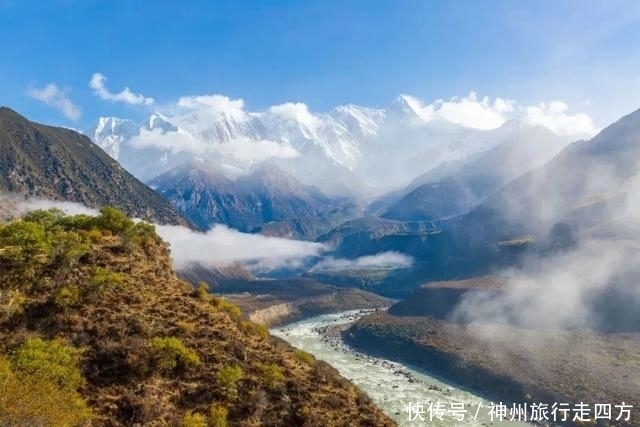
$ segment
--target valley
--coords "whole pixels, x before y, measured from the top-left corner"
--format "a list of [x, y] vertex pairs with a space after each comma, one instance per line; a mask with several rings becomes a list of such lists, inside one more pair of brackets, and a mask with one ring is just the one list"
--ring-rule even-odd
[[[204, 300], [210, 291], [247, 328], [282, 327], [274, 333], [333, 362], [342, 373], [366, 389], [396, 422], [403, 423], [397, 407], [390, 407], [389, 395], [422, 397], [417, 388], [381, 380], [393, 389], [383, 391], [362, 379], [357, 372], [370, 356], [396, 360], [373, 364], [388, 368], [398, 362], [418, 367], [440, 379], [429, 377], [426, 399], [452, 397], [441, 393], [443, 379], [476, 391], [487, 399], [513, 404], [625, 402], [636, 407], [635, 390], [640, 378], [637, 302], [630, 295], [640, 254], [626, 229], [635, 221], [627, 212], [634, 191], [637, 166], [629, 163], [640, 127], [638, 111], [606, 129], [591, 141], [572, 143], [549, 161], [533, 161], [530, 172], [523, 170], [528, 146], [545, 134], [534, 133], [516, 143], [493, 142], [487, 150], [447, 162], [409, 183], [403, 196], [395, 194], [367, 201], [360, 196], [328, 195], [274, 163], [265, 163], [244, 175], [232, 176], [208, 160], [190, 159], [148, 182], [153, 189], [118, 193], [100, 192], [100, 203], [88, 188], [76, 193], [38, 181], [25, 184], [14, 172], [4, 184], [9, 191], [1, 206], [6, 221], [23, 215], [28, 206], [46, 206], [46, 199], [86, 203], [84, 209], [112, 203], [135, 215], [166, 223], [157, 229], [172, 245], [179, 277], [191, 283]], [[33, 153], [29, 145], [41, 140], [54, 148], [67, 134], [35, 124], [3, 108], [5, 141], [17, 141], [23, 148], [9, 159], [16, 165]], [[586, 177], [565, 172], [585, 163], [606, 171], [608, 187], [585, 184]], [[90, 148], [79, 135], [77, 151], [59, 157], [96, 158], [121, 175], [122, 167]], [[334, 314], [351, 310], [374, 310], [354, 318]], [[604, 157], [599, 147], [613, 139], [630, 142], [608, 147]], [[549, 210], [543, 212], [536, 204], [543, 193]], [[584, 271], [592, 271], [592, 280], [572, 279]], [[317, 326], [342, 322], [340, 331]], [[76, 176], [64, 172], [61, 179], [74, 184]], [[134, 177], [123, 175], [133, 186], [145, 186]], [[609, 258], [597, 257], [598, 249], [608, 250]], [[461, 392], [455, 395], [468, 402], [474, 399]], [[498, 135], [512, 135], [513, 128], [502, 129]], [[42, 169], [43, 176], [51, 176], [51, 171], [65, 168]], [[337, 358], [335, 351], [350, 355], [349, 359]], [[236, 407], [228, 416], [243, 417]], [[566, 291], [583, 295], [579, 302]], [[580, 266], [591, 258], [591, 270]], [[165, 210], [175, 216], [156, 217]], [[167, 201], [156, 201], [157, 193]], [[152, 199], [156, 205], [145, 207]]]
[[638, 0], [346, 1], [230, 1], [157, 2], [52, 0], [43, 2], [0, 0], [0, 261], [0, 427], [508, 427], [640, 427], [640, 19]]

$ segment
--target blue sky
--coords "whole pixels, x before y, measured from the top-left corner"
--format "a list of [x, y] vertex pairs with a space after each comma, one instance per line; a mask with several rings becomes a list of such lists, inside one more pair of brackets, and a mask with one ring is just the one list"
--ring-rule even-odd
[[[472, 90], [479, 94], [516, 100], [521, 106], [562, 99], [574, 111], [587, 112], [601, 126], [640, 106], [640, 2], [633, 0], [518, 1], [322, 0], [145, 2], [84, 0], [0, 1], [0, 101], [35, 120], [85, 129], [101, 114], [141, 118], [154, 109], [160, 109], [187, 95], [218, 94], [244, 99], [247, 109], [258, 110], [287, 101], [304, 102], [314, 111], [324, 111], [336, 105], [349, 103], [384, 107], [402, 92], [429, 102], [468, 94]], [[101, 99], [89, 85], [93, 73], [100, 73], [108, 79], [101, 82], [113, 99]], [[114, 95], [126, 88], [155, 101], [131, 105]], [[56, 91], [42, 92], [48, 84], [55, 84]]]

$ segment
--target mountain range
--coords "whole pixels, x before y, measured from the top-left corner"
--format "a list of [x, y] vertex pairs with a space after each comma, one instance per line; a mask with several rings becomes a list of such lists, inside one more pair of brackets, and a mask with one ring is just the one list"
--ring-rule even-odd
[[156, 189], [184, 215], [200, 227], [207, 228], [219, 223], [241, 230], [308, 240], [314, 240], [342, 223], [362, 216], [363, 210], [396, 220], [440, 220], [466, 213], [493, 192], [514, 178], [544, 163], [574, 139], [572, 135], [558, 135], [547, 128], [519, 119], [512, 119], [493, 129], [466, 127], [456, 122], [429, 116], [422, 105], [411, 96], [400, 96], [386, 108], [371, 108], [349, 105], [336, 107], [327, 113], [311, 113], [305, 104], [288, 103], [257, 112], [246, 111], [241, 102], [218, 96], [214, 102], [183, 101], [183, 109], [171, 115], [155, 112], [142, 122], [111, 117], [101, 117], [87, 133], [95, 142], [133, 174]]
[[[194, 158], [200, 158], [216, 165], [219, 172], [233, 179], [266, 160], [276, 165], [306, 185], [313, 185], [328, 195], [377, 195], [406, 186], [415, 178], [444, 162], [458, 160], [489, 149], [508, 139], [516, 141], [528, 133], [528, 129], [538, 126], [523, 119], [513, 119], [496, 128], [470, 128], [456, 122], [427, 115], [418, 101], [403, 94], [386, 108], [370, 108], [353, 105], [339, 106], [326, 113], [311, 113], [305, 104], [289, 103], [271, 107], [261, 112], [246, 111], [241, 102], [222, 97], [215, 103], [190, 103], [174, 114], [154, 113], [142, 122], [112, 117], [102, 117], [86, 133], [101, 147], [137, 177], [146, 182]], [[562, 138], [538, 134], [539, 138], [570, 141], [577, 135], [566, 135]]]
[[[381, 227], [342, 227], [333, 231], [333, 239], [340, 242], [336, 249], [343, 256], [351, 258], [392, 250], [409, 254], [418, 260], [414, 268], [421, 271], [414, 275], [421, 280], [454, 278], [490, 272], [495, 269], [513, 264], [521, 255], [533, 252], [543, 256], [568, 248], [580, 241], [601, 240], [622, 243], [638, 237], [638, 224], [636, 219], [639, 170], [637, 158], [640, 147], [640, 109], [610, 125], [590, 140], [574, 142], [541, 166], [519, 176], [503, 185], [466, 212], [444, 220], [434, 222], [426, 221], [435, 228], [408, 232], [402, 229], [383, 232]], [[433, 204], [424, 204], [424, 210]]]
[[[221, 223], [241, 231], [319, 241], [329, 245], [340, 256], [351, 258], [388, 251], [404, 252], [416, 258], [416, 266], [428, 265], [432, 273], [454, 274], [511, 259], [507, 252], [520, 250], [520, 245], [504, 245], [500, 242], [518, 241], [529, 242], [532, 234], [537, 242], [547, 241], [550, 235], [571, 241], [569, 230], [586, 224], [599, 225], [603, 217], [625, 199], [622, 195], [635, 185], [635, 147], [637, 112], [608, 127], [591, 140], [570, 143], [570, 136], [556, 134], [545, 128], [511, 120], [492, 130], [477, 130], [438, 120], [424, 121], [410, 98], [401, 97], [389, 109], [379, 110], [351, 106], [338, 108], [323, 116], [324, 124], [300, 105], [290, 105], [287, 113], [296, 112], [296, 121], [284, 120], [283, 107], [252, 114], [238, 108], [204, 108], [173, 118], [155, 114], [142, 126], [126, 120], [100, 119], [93, 138], [116, 158], [141, 162], [140, 158], [126, 153], [162, 155], [170, 169], [162, 173], [164, 166], [152, 168], [160, 175], [148, 180], [155, 192], [142, 185], [85, 138], [69, 130], [35, 125], [7, 109], [2, 109], [7, 136], [2, 142], [15, 140], [5, 152], [5, 187], [10, 191], [31, 191], [32, 195], [50, 195], [95, 206], [112, 202], [136, 216], [145, 216], [145, 211], [130, 206], [133, 202], [112, 197], [110, 191], [121, 197], [152, 198], [158, 205], [154, 212], [171, 212], [177, 222], [180, 214], [204, 230]], [[358, 149], [361, 165], [367, 148], [383, 142], [382, 135], [401, 123], [426, 139], [424, 146], [442, 145], [442, 149], [473, 143], [473, 151], [452, 160], [440, 162], [418, 175], [404, 188], [375, 201], [376, 209], [366, 209], [363, 196], [332, 196], [299, 178], [274, 157], [247, 165], [245, 169], [186, 151], [159, 150], [157, 146], [141, 146], [140, 136], [148, 132], [171, 137], [181, 134], [199, 146], [206, 138], [218, 154], [252, 134], [251, 144], [259, 144], [264, 135], [280, 131], [278, 146], [288, 146], [300, 150], [306, 145], [296, 138], [304, 136], [307, 148], [323, 146], [323, 152], [332, 152], [321, 137], [338, 130]], [[59, 183], [52, 190], [42, 183], [37, 186], [23, 180], [10, 164], [38, 165], [33, 161], [11, 153], [28, 139], [34, 146], [44, 137], [61, 139], [60, 148], [74, 141], [80, 154], [89, 149], [97, 159], [113, 168], [102, 172], [93, 164], [89, 171], [80, 169], [88, 160], [77, 158], [74, 165], [55, 166], [63, 179], [41, 169], [28, 172], [30, 177], [53, 176], [49, 182]], [[304, 162], [329, 163], [353, 175], [362, 167], [331, 156], [321, 160], [306, 152]], [[97, 195], [83, 187], [82, 177], [106, 189]], [[69, 170], [77, 172], [79, 183], [70, 186], [63, 181]], [[613, 232], [614, 221], [597, 229], [600, 233]], [[109, 186], [101, 177], [117, 182], [127, 178], [126, 185]], [[324, 133], [311, 133], [314, 122]], [[118, 191], [135, 184], [140, 188]], [[449, 145], [436, 137], [448, 137]]]
[[[444, 376], [483, 389], [496, 401], [523, 399], [538, 402], [577, 402], [614, 401], [632, 395], [640, 378], [640, 367], [635, 356], [640, 338], [640, 287], [637, 282], [640, 268], [638, 205], [640, 171], [640, 109], [609, 125], [591, 139], [573, 142], [546, 162], [505, 182], [466, 212], [447, 219], [431, 221], [437, 230], [426, 232], [361, 233], [355, 245], [343, 236], [338, 248], [342, 256], [354, 257], [391, 249], [411, 254], [416, 261], [412, 272], [377, 286], [378, 292], [400, 292], [402, 287], [414, 289], [388, 310], [360, 319], [343, 333], [343, 339], [358, 350], [420, 366]], [[638, 426], [638, 414], [633, 414], [619, 425]], [[450, 177], [465, 182], [468, 170], [460, 169]], [[442, 176], [427, 176], [434, 187], [442, 181]], [[442, 197], [456, 194], [454, 190], [442, 192]], [[352, 229], [346, 237], [358, 235]], [[414, 183], [420, 188], [422, 177]]]

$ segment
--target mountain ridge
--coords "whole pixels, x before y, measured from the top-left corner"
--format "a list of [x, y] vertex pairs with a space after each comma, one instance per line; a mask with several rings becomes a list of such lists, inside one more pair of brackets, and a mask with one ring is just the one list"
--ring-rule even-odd
[[[138, 130], [132, 134], [111, 132], [99, 123], [87, 132], [98, 145], [105, 147], [139, 178], [147, 181], [195, 156], [203, 157], [236, 175], [265, 160], [270, 160], [292, 173], [303, 183], [316, 186], [328, 194], [378, 194], [406, 186], [412, 179], [445, 161], [456, 160], [492, 147], [497, 142], [490, 139], [499, 137], [500, 127], [487, 129], [470, 127], [436, 114], [431, 106], [424, 106], [412, 97], [402, 96], [385, 108], [370, 108], [350, 104], [336, 107], [325, 113], [312, 113], [304, 103], [287, 103], [256, 112], [245, 110], [242, 100], [230, 100], [225, 97], [214, 96], [214, 100], [182, 102], [182, 109], [171, 115], [155, 113], [137, 125]], [[506, 128], [537, 126], [522, 118], [506, 120], [502, 126]], [[155, 168], [150, 168], [135, 157], [145, 158]], [[378, 176], [381, 168], [385, 168], [385, 177]]]
[[[205, 161], [190, 161], [171, 170], [151, 181], [150, 185], [193, 222], [205, 230], [216, 224], [223, 224], [244, 232], [251, 232], [268, 223], [298, 219], [313, 218], [325, 211], [330, 211], [344, 204], [341, 200], [327, 197], [315, 188], [302, 184], [294, 177], [274, 165], [262, 164], [245, 175], [232, 180]], [[295, 237], [304, 238], [309, 236], [299, 234]]]
[[129, 215], [162, 223], [175, 224], [190, 226], [188, 222], [177, 213], [163, 198], [133, 176], [88, 138], [72, 130], [48, 126], [34, 123], [7, 107], [0, 107], [0, 191], [19, 194], [30, 198], [37, 197], [81, 203], [89, 207], [98, 208], [105, 205], [113, 205], [122, 209]]

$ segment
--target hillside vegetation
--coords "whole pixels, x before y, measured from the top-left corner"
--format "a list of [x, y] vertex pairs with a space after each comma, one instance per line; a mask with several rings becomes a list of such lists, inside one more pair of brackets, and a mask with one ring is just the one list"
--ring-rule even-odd
[[245, 320], [236, 306], [207, 292], [203, 287], [196, 289], [176, 278], [171, 266], [168, 245], [157, 236], [153, 226], [143, 222], [134, 223], [120, 211], [107, 207], [96, 217], [84, 215], [68, 216], [57, 210], [32, 211], [19, 220], [0, 225], [0, 349], [0, 425], [51, 426], [96, 425], [117, 426], [148, 425], [202, 426], [249, 425], [393, 425], [366, 397], [328, 365], [270, 336], [265, 328]]

